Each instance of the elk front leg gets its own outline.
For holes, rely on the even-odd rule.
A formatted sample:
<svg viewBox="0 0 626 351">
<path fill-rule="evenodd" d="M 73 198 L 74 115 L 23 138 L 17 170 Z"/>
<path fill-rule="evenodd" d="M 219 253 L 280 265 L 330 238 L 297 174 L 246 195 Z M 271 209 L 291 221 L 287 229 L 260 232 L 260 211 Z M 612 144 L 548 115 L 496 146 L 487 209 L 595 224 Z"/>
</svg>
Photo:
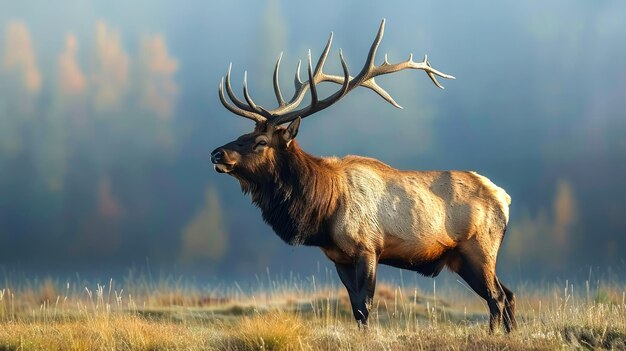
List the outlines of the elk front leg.
<svg viewBox="0 0 626 351">
<path fill-rule="evenodd" d="M 335 264 L 339 276 L 348 291 L 353 313 L 360 327 L 367 327 L 367 322 L 375 290 L 377 261 L 374 256 L 364 256 L 359 258 L 352 264 Z"/>
</svg>

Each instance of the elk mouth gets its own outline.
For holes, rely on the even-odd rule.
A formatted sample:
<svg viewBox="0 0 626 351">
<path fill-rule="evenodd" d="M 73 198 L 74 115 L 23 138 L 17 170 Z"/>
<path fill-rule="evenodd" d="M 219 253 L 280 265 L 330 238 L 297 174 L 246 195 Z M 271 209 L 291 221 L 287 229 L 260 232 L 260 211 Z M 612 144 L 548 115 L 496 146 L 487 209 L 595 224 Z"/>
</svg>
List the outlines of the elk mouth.
<svg viewBox="0 0 626 351">
<path fill-rule="evenodd" d="M 219 173 L 228 173 L 232 172 L 235 164 L 233 162 L 232 164 L 226 163 L 218 163 L 214 164 L 214 169 Z"/>
</svg>

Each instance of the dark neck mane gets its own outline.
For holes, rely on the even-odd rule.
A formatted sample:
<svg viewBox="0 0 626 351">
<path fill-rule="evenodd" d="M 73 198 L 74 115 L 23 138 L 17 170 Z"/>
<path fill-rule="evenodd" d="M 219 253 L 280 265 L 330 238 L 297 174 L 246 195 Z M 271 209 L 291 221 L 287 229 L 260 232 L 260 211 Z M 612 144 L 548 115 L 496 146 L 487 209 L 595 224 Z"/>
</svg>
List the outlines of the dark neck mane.
<svg viewBox="0 0 626 351">
<path fill-rule="evenodd" d="M 246 193 L 250 193 L 254 204 L 261 209 L 263 218 L 284 241 L 291 245 L 306 245 L 323 246 L 327 245 L 330 239 L 329 229 L 331 217 L 334 213 L 338 203 L 339 189 L 339 181 L 334 175 L 334 170 L 321 159 L 305 153 L 293 139 L 287 150 L 277 154 L 273 170 L 263 177 L 242 175 L 238 176 L 242 189 Z"/>
</svg>

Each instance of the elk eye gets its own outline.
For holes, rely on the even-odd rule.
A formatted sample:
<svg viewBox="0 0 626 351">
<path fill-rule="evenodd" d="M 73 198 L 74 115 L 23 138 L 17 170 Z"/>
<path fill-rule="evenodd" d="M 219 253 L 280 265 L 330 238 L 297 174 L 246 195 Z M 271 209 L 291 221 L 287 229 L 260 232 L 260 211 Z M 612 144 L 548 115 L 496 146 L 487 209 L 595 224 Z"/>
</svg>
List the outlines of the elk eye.
<svg viewBox="0 0 626 351">
<path fill-rule="evenodd" d="M 267 141 L 263 140 L 259 141 L 254 147 L 254 150 L 256 150 L 261 146 L 265 146 L 267 145 Z"/>
</svg>

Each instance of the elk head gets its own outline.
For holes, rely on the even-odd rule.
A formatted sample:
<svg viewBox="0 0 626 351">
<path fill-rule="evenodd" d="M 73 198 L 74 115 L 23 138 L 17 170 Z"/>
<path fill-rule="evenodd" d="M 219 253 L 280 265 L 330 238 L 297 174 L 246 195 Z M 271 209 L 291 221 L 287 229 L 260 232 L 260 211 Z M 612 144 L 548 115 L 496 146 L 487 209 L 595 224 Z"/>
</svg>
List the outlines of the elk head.
<svg viewBox="0 0 626 351">
<path fill-rule="evenodd" d="M 261 172 L 270 170 L 275 163 L 278 154 L 286 152 L 291 143 L 297 134 L 301 118 L 298 117 L 286 127 L 279 126 L 263 121 L 258 122 L 254 130 L 250 133 L 242 135 L 235 140 L 216 149 L 211 154 L 211 159 L 217 172 L 221 173 L 250 174 L 257 174 Z"/>
<path fill-rule="evenodd" d="M 300 78 L 300 63 L 298 63 L 294 80 L 295 92 L 291 100 L 287 103 L 283 98 L 278 81 L 279 70 L 282 54 L 278 59 L 274 69 L 273 84 L 278 106 L 274 109 L 266 109 L 254 102 L 249 95 L 247 85 L 247 74 L 244 74 L 243 93 L 246 103 L 242 102 L 232 91 L 230 80 L 231 66 L 219 85 L 219 95 L 221 103 L 232 113 L 250 119 L 256 123 L 255 129 L 250 133 L 241 136 L 235 140 L 216 149 L 211 154 L 211 159 L 218 173 L 231 173 L 236 176 L 269 174 L 276 164 L 277 158 L 288 153 L 293 141 L 297 134 L 301 119 L 311 115 L 332 105 L 358 86 L 369 88 L 397 108 L 401 108 L 388 93 L 376 83 L 375 77 L 408 69 L 423 70 L 437 87 L 444 88 L 436 79 L 436 75 L 450 80 L 455 78 L 431 67 L 426 56 L 422 62 L 414 62 L 412 53 L 407 60 L 396 64 L 389 64 L 386 54 L 383 64 L 376 66 L 374 62 L 376 52 L 383 36 L 385 22 L 384 18 L 369 52 L 365 64 L 357 76 L 351 77 L 341 50 L 339 54 L 343 72 L 342 76 L 328 74 L 323 72 L 323 67 L 329 52 L 333 37 L 332 33 L 315 67 L 312 66 L 310 50 L 308 57 L 308 81 L 302 82 Z M 340 89 L 325 99 L 319 99 L 316 85 L 322 82 L 330 82 L 341 85 Z M 310 89 L 311 103 L 305 107 L 297 109 Z M 233 104 L 227 101 L 224 94 L 224 85 L 227 94 Z M 291 122 L 286 128 L 281 125 Z"/>
</svg>

